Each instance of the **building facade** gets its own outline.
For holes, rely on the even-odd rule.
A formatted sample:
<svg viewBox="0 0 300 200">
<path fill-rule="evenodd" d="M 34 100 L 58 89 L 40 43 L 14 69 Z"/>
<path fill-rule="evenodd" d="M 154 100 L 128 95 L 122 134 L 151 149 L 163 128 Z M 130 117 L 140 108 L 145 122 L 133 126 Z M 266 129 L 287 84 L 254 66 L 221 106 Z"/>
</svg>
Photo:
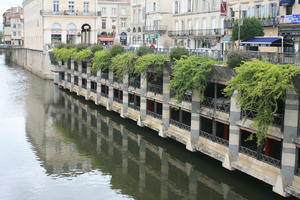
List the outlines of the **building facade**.
<svg viewBox="0 0 300 200">
<path fill-rule="evenodd" d="M 279 6 L 278 1 L 270 0 L 263 0 L 259 1 L 251 0 L 228 0 L 228 4 L 227 15 L 225 22 L 224 21 L 224 26 L 226 30 L 226 35 L 230 36 L 232 32 L 232 27 L 239 19 L 241 24 L 242 19 L 249 17 L 254 17 L 260 20 L 260 21 L 264 27 L 264 36 L 278 36 L 278 21 L 277 16 Z M 257 47 L 261 51 L 276 51 L 279 49 L 275 47 Z M 227 47 L 232 49 L 237 49 L 238 42 L 232 43 Z M 230 41 L 225 41 L 228 42 Z"/>
<path fill-rule="evenodd" d="M 221 4 L 221 0 L 214 0 L 210 1 L 202 0 L 172 0 L 172 7 L 173 8 L 172 15 L 172 30 L 168 32 L 169 36 L 173 38 L 173 45 L 176 46 L 185 47 L 191 49 L 202 48 L 221 49 L 220 40 L 224 33 L 223 24 L 224 18 L 220 12 Z"/>
<path fill-rule="evenodd" d="M 9 9 L 3 14 L 3 39 L 4 43 L 16 46 L 22 46 L 24 42 L 23 31 L 24 18 L 23 17 L 23 8 L 19 7 L 13 7 Z"/>
<path fill-rule="evenodd" d="M 131 3 L 131 15 L 130 28 L 131 32 L 130 37 L 130 44 L 137 47 L 141 46 L 145 44 L 145 35 L 144 31 L 146 15 L 146 0 L 132 0 Z"/>
</svg>

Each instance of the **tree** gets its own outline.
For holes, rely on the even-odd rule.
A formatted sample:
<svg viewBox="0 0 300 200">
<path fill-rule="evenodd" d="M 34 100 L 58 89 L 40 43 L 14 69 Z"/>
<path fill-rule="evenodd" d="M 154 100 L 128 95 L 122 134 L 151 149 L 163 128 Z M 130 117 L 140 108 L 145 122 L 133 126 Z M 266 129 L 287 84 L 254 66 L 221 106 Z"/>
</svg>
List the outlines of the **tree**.
<svg viewBox="0 0 300 200">
<path fill-rule="evenodd" d="M 3 33 L 4 32 L 0 31 L 0 43 L 3 43 Z"/>
<path fill-rule="evenodd" d="M 258 19 L 254 18 L 246 18 L 244 19 L 243 20 L 243 25 L 241 25 L 240 30 L 240 39 L 243 40 L 248 40 L 253 38 L 257 36 L 264 36 L 264 28 L 262 24 Z M 233 27 L 232 32 L 232 40 L 234 41 L 238 40 L 238 22 L 236 22 Z"/>
</svg>

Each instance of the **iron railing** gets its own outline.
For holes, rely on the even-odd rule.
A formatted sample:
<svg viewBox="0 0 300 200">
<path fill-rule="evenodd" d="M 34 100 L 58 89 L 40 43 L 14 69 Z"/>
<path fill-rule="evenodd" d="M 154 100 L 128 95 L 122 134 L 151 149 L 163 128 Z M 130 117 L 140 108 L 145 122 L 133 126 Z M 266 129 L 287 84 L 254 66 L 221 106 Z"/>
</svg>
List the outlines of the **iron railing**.
<svg viewBox="0 0 300 200">
<path fill-rule="evenodd" d="M 258 19 L 262 24 L 263 26 L 267 27 L 271 26 L 275 26 L 279 24 L 277 18 L 275 17 L 271 17 L 273 18 L 262 18 Z M 236 20 L 225 20 L 224 23 L 224 27 L 225 29 L 229 29 L 233 28 L 234 24 L 238 21 Z"/>
<path fill-rule="evenodd" d="M 280 128 L 283 128 L 284 118 L 284 114 L 274 114 L 273 118 L 274 117 L 273 125 Z M 250 119 L 253 120 L 256 116 L 256 112 L 249 110 L 245 111 L 243 111 L 241 116 L 244 118 Z"/>
<path fill-rule="evenodd" d="M 129 107 L 134 109 L 135 110 L 139 111 L 140 109 L 141 108 L 133 103 L 129 103 L 128 105 Z"/>
<path fill-rule="evenodd" d="M 229 113 L 230 111 L 230 103 L 226 101 L 228 100 L 224 98 L 219 98 L 205 97 L 205 98 L 201 103 L 202 106 L 209 108 L 216 109 L 218 111 Z"/>
<path fill-rule="evenodd" d="M 42 15 L 60 16 L 98 16 L 99 14 L 100 13 L 92 12 L 85 12 L 74 10 L 55 11 L 51 11 L 41 10 L 40 13 Z"/>
<path fill-rule="evenodd" d="M 160 120 L 162 119 L 162 115 L 151 111 L 147 110 L 147 115 L 149 115 L 157 119 L 161 119 Z"/>
<path fill-rule="evenodd" d="M 116 97 L 113 98 L 114 101 L 119 103 L 122 104 L 123 102 L 123 100 Z"/>
<path fill-rule="evenodd" d="M 176 120 L 170 119 L 170 124 L 171 124 L 179 128 L 189 131 L 191 130 L 191 127 L 190 126 L 180 122 Z"/>
<path fill-rule="evenodd" d="M 225 146 L 229 146 L 229 141 L 225 139 L 219 137 L 215 135 L 200 130 L 199 133 L 199 135 L 208 139 L 212 141 L 220 144 Z"/>
<path fill-rule="evenodd" d="M 139 80 L 132 78 L 128 80 L 130 81 L 128 82 L 129 86 L 133 87 L 134 88 L 140 88 L 140 80 Z"/>
<path fill-rule="evenodd" d="M 145 26 L 144 28 L 144 32 L 163 32 L 167 31 L 167 26 L 161 25 L 158 25 L 154 26 Z"/>
<path fill-rule="evenodd" d="M 156 94 L 157 93 L 158 94 L 162 94 L 163 92 L 163 87 L 160 85 L 148 83 L 148 85 L 147 90 Z"/>
<path fill-rule="evenodd" d="M 192 92 L 191 91 L 187 91 L 184 95 L 182 99 L 183 101 L 190 102 L 192 101 Z M 175 92 L 174 91 L 170 91 L 170 97 L 173 98 L 175 97 Z"/>
<path fill-rule="evenodd" d="M 208 29 L 190 30 L 185 30 L 169 31 L 168 34 L 171 37 L 180 37 L 191 36 L 195 37 L 208 36 L 220 36 L 224 34 L 224 29 L 218 28 L 220 29 Z"/>
</svg>

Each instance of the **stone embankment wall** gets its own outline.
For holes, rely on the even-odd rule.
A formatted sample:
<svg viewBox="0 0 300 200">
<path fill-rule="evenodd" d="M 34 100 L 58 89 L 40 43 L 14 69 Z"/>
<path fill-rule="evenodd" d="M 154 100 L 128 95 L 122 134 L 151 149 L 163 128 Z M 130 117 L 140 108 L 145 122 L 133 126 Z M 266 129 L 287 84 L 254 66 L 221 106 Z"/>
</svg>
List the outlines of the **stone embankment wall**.
<svg viewBox="0 0 300 200">
<path fill-rule="evenodd" d="M 46 51 L 35 50 L 31 49 L 19 48 L 13 48 L 12 51 L 12 62 L 16 63 L 18 65 L 23 67 L 29 71 L 35 74 L 44 79 L 49 79 L 53 80 L 53 74 L 51 71 L 50 67 L 51 63 L 50 62 L 49 53 Z"/>
</svg>

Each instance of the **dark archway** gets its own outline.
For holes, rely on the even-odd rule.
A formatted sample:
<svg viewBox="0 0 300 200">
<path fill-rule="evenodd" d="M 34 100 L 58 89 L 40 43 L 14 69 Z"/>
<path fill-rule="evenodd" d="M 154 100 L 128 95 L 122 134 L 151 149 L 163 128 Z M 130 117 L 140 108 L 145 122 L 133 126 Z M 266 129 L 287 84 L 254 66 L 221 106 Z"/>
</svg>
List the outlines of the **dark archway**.
<svg viewBox="0 0 300 200">
<path fill-rule="evenodd" d="M 88 24 L 83 24 L 81 28 L 81 42 L 86 44 L 90 44 L 91 32 L 91 26 Z"/>
</svg>

